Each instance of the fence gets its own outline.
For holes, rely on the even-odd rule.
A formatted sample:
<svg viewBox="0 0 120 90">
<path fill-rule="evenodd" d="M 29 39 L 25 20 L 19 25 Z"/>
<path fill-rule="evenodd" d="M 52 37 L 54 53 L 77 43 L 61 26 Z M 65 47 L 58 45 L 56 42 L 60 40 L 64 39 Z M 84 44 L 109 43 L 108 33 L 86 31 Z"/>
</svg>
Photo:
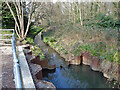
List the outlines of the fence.
<svg viewBox="0 0 120 90">
<path fill-rule="evenodd" d="M 3 36 L 12 36 L 12 34 L 0 34 L 0 41 L 11 41 L 11 39 L 3 39 Z M 14 29 L 0 29 L 0 31 L 4 31 L 2 32 L 7 31 L 12 31 Z M 0 43 L 1 46 L 7 46 L 12 44 L 8 44 Z"/>
<path fill-rule="evenodd" d="M 19 89 L 22 89 L 23 88 L 21 75 L 20 68 L 19 61 L 17 57 L 16 47 L 15 38 L 15 30 L 13 29 L 0 29 L 0 31 L 4 30 L 2 31 L 9 31 L 7 30 L 13 31 L 11 42 L 13 55 L 13 67 L 14 73 L 15 83 L 15 87 Z M 6 39 L 0 39 L 3 40 L 8 40 Z"/>
</svg>

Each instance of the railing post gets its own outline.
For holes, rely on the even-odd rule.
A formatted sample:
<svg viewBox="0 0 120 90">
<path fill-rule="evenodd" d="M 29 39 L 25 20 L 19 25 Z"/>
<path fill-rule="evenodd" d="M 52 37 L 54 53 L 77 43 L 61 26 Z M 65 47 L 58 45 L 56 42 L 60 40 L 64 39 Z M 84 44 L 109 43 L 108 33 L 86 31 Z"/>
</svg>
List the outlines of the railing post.
<svg viewBox="0 0 120 90">
<path fill-rule="evenodd" d="M 16 89 L 22 89 L 23 87 L 22 82 L 20 69 L 19 60 L 17 58 L 16 46 L 15 41 L 15 32 L 13 28 L 13 33 L 11 41 L 12 45 L 13 57 L 13 65 L 14 73 L 15 81 L 15 85 Z"/>
</svg>

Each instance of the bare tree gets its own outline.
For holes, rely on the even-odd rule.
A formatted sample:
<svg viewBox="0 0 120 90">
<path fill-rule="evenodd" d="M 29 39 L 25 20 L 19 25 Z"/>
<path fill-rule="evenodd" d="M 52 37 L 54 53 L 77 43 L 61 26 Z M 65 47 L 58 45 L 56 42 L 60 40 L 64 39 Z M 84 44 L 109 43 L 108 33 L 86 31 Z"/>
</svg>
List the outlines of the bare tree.
<svg viewBox="0 0 120 90">
<path fill-rule="evenodd" d="M 81 4 L 82 3 L 78 3 L 80 4 L 79 6 L 78 4 L 79 8 L 78 6 L 79 10 L 79 16 L 80 24 L 83 25 L 82 18 L 81 6 L 80 8 L 81 5 Z"/>
<path fill-rule="evenodd" d="M 18 1 L 14 2 L 11 2 L 6 1 L 6 3 L 8 7 L 10 10 L 11 14 L 12 14 L 15 21 L 15 29 L 16 33 L 19 38 L 20 39 L 24 40 L 26 38 L 30 25 L 32 20 L 32 16 L 33 12 L 35 9 L 36 8 L 34 2 L 32 1 L 26 4 L 26 3 L 22 1 L 24 0 L 19 0 L 19 3 Z M 24 20 L 24 16 L 26 15 L 28 17 L 27 26 L 26 25 L 25 27 Z M 17 11 L 13 11 L 11 6 L 11 3 L 12 3 L 13 6 L 14 4 L 14 6 L 16 10 Z M 14 14 L 17 13 L 17 15 Z M 24 28 L 26 27 L 26 29 Z"/>
</svg>

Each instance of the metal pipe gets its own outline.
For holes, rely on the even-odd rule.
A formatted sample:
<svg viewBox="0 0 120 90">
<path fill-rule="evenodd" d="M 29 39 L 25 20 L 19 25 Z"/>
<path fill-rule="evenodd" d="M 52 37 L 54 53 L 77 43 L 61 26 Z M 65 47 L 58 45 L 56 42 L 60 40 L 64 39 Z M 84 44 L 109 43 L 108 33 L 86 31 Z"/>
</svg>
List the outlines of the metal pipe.
<svg viewBox="0 0 120 90">
<path fill-rule="evenodd" d="M 12 45 L 13 57 L 13 67 L 14 71 L 15 83 L 15 87 L 18 89 L 22 89 L 23 88 L 21 75 L 20 68 L 19 61 L 17 57 L 16 47 L 15 40 L 15 32 L 13 28 L 13 33 L 11 41 Z"/>
</svg>

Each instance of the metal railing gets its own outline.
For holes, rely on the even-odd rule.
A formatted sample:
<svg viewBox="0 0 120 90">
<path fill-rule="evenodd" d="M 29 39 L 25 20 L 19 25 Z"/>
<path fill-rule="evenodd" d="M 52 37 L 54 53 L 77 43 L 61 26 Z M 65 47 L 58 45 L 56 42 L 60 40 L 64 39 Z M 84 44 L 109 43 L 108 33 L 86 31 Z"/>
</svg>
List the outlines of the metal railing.
<svg viewBox="0 0 120 90">
<path fill-rule="evenodd" d="M 13 31 L 13 34 L 3 34 L 5 35 L 1 34 L 0 35 L 3 36 L 8 36 L 8 35 L 12 36 L 12 39 L 0 39 L 0 40 L 4 41 L 11 40 L 12 49 L 13 55 L 13 67 L 15 82 L 15 88 L 18 89 L 22 89 L 23 87 L 21 74 L 20 69 L 19 61 L 17 57 L 16 47 L 15 36 L 15 30 L 13 29 L 0 29 L 0 31 Z M 6 43 L 5 45 L 7 45 Z"/>
<path fill-rule="evenodd" d="M 19 61 L 17 57 L 16 47 L 15 36 L 15 30 L 13 29 L 12 28 L 13 32 L 13 33 L 11 41 L 12 45 L 13 57 L 13 67 L 14 71 L 15 83 L 15 87 L 19 89 L 22 89 L 23 88 L 21 75 L 20 68 Z"/>
<path fill-rule="evenodd" d="M 15 88 L 20 89 L 22 89 L 23 88 L 21 75 L 20 68 L 19 61 L 17 57 L 16 47 L 15 36 L 15 30 L 13 29 L 0 29 L 0 31 L 13 31 L 13 34 L 3 34 L 5 35 L 1 34 L 0 35 L 3 36 L 8 36 L 8 35 L 12 36 L 12 39 L 0 39 L 0 40 L 5 41 L 11 40 L 12 49 L 13 55 L 13 67 L 15 82 Z M 5 45 L 7 45 L 6 43 Z"/>
<path fill-rule="evenodd" d="M 4 36 L 12 36 L 12 34 L 1 34 L 0 32 L 0 41 L 7 42 L 12 40 L 10 39 L 3 39 Z M 0 31 L 13 31 L 13 29 L 0 29 Z M 10 45 L 11 47 L 11 44 L 0 43 L 0 45 L 1 45 L 4 46 L 2 45 L 9 46 Z"/>
</svg>

